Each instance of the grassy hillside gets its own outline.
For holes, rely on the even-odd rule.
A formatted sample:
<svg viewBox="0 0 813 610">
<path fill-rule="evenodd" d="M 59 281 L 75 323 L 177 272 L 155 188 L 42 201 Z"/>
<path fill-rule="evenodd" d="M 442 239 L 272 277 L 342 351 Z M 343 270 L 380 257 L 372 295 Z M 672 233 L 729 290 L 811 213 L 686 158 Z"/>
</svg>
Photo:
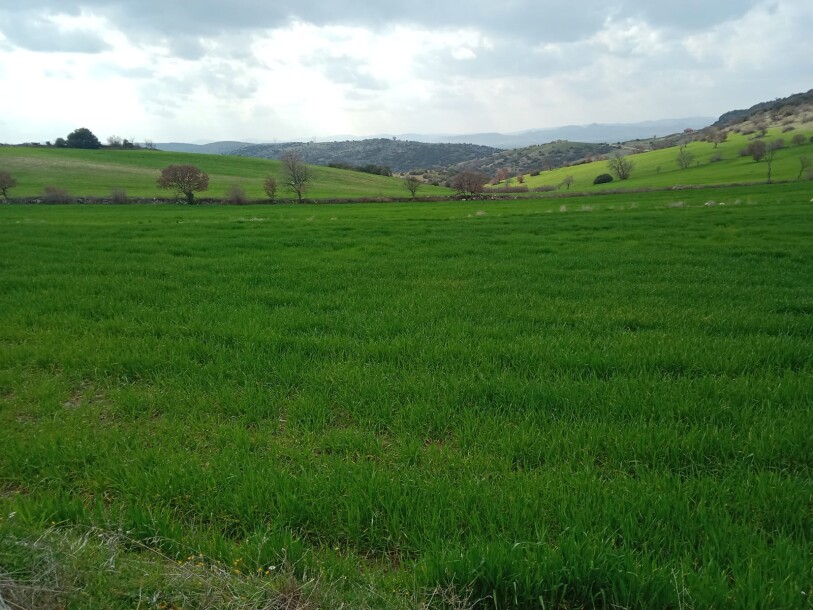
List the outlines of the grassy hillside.
<svg viewBox="0 0 813 610">
<path fill-rule="evenodd" d="M 671 191 L 550 200 L 347 206 L 0 206 L 0 592 L 13 608 L 347 608 L 400 610 L 470 608 L 460 600 L 481 600 L 480 608 L 810 608 L 813 531 L 811 512 L 813 389 L 813 228 L 807 183 L 684 192 L 686 207 L 669 207 Z M 743 204 L 704 208 L 711 196 Z"/>
<path fill-rule="evenodd" d="M 662 188 L 680 185 L 706 185 L 765 181 L 767 177 L 767 166 L 765 162 L 754 162 L 750 156 L 740 157 L 738 152 L 749 144 L 753 137 L 732 132 L 727 141 L 714 148 L 714 144 L 709 142 L 691 142 L 686 149 L 694 155 L 694 164 L 687 169 L 679 169 L 676 160 L 679 148 L 673 147 L 632 155 L 628 157 L 636 164 L 631 176 L 627 181 L 614 180 L 611 184 L 593 185 L 594 178 L 601 173 L 609 173 L 606 160 L 544 172 L 537 176 L 525 176 L 525 184 L 531 188 L 544 185 L 557 186 L 568 176 L 573 176 L 574 180 L 571 190 L 590 192 L 622 188 Z M 799 158 L 803 156 L 813 159 L 813 144 L 809 139 L 813 131 L 797 131 L 782 133 L 780 129 L 769 129 L 764 139 L 768 143 L 779 138 L 785 139 L 786 147 L 777 153 L 773 165 L 773 181 L 796 180 L 800 167 Z M 798 133 L 805 134 L 806 143 L 800 146 L 792 145 L 791 138 Z M 723 160 L 712 162 L 712 157 L 719 154 Z"/>
<path fill-rule="evenodd" d="M 17 180 L 18 186 L 9 192 L 12 197 L 39 196 L 47 184 L 67 190 L 72 196 L 109 196 L 112 189 L 124 189 L 129 197 L 170 197 L 171 192 L 156 188 L 156 180 L 162 167 L 172 164 L 192 164 L 206 171 L 210 177 L 209 190 L 197 195 L 201 197 L 223 198 L 229 186 L 235 184 L 243 187 L 249 198 L 264 199 L 266 196 L 262 189 L 263 178 L 268 174 L 275 175 L 281 185 L 283 176 L 278 161 L 227 156 L 140 150 L 136 151 L 114 150 L 86 150 L 16 147 L 0 147 L 0 170 L 9 171 Z M 313 183 L 306 198 L 381 197 L 406 198 L 409 194 L 398 179 L 330 168 L 313 167 Z M 419 195 L 443 195 L 452 192 L 448 189 L 424 185 Z M 291 195 L 280 189 L 277 197 L 284 198 Z"/>
</svg>

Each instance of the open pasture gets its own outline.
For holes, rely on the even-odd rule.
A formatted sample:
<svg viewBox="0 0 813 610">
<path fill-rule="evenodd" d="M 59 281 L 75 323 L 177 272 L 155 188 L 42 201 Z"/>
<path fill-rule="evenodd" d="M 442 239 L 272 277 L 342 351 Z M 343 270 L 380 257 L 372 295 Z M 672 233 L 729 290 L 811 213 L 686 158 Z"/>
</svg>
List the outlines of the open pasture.
<svg viewBox="0 0 813 610">
<path fill-rule="evenodd" d="M 173 192 L 160 189 L 155 185 L 161 169 L 171 164 L 193 164 L 210 175 L 209 189 L 196 194 L 202 198 L 223 199 L 231 186 L 242 187 L 249 199 L 264 200 L 263 181 L 267 175 L 275 176 L 279 185 L 277 199 L 288 199 L 294 196 L 283 188 L 283 173 L 278 161 L 219 155 L 210 155 L 143 150 L 92 150 L 22 147 L 0 147 L 0 169 L 10 172 L 17 180 L 18 186 L 9 191 L 10 197 L 38 197 L 48 185 L 63 189 L 75 197 L 110 197 L 112 190 L 121 189 L 130 197 L 172 199 Z M 313 179 L 306 193 L 306 198 L 349 198 L 404 197 L 408 195 L 400 179 L 312 165 Z M 423 184 L 420 195 L 447 195 L 453 192 L 449 189 Z"/>
<path fill-rule="evenodd" d="M 813 434 L 813 205 L 803 184 L 769 188 L 690 191 L 681 194 L 661 193 L 510 202 L 464 202 L 411 205 L 193 207 L 171 206 L 5 206 L 0 209 L 0 563 L 0 587 L 41 580 L 45 556 L 74 576 L 65 598 L 76 607 L 150 607 L 239 607 L 238 596 L 267 595 L 251 607 L 462 608 L 479 600 L 484 608 L 809 608 L 813 590 Z M 229 600 L 211 597 L 211 575 L 228 582 Z"/>
</svg>

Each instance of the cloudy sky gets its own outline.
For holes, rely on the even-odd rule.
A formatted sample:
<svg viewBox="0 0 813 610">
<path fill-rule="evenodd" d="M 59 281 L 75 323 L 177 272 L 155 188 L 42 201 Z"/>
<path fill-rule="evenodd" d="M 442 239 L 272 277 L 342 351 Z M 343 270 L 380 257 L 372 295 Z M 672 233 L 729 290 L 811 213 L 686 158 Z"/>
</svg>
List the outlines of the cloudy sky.
<svg viewBox="0 0 813 610">
<path fill-rule="evenodd" d="M 204 141 L 224 139 L 282 140 L 343 134 L 504 132 L 564 125 L 718 115 L 722 112 L 813 88 L 813 0 L 406 0 L 226 0 L 0 0 L 0 142 L 46 141 L 85 125 L 103 140 L 112 133 L 141 141 Z"/>
</svg>

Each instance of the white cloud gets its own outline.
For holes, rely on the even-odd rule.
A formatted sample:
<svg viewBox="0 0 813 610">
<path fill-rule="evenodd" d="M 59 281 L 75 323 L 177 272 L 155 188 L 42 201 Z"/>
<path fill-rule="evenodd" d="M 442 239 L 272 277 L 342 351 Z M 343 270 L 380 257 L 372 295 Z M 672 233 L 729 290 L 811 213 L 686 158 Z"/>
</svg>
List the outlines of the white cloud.
<svg viewBox="0 0 813 610">
<path fill-rule="evenodd" d="M 477 56 L 476 53 L 467 47 L 460 47 L 452 50 L 452 58 L 459 60 L 471 60 L 476 59 Z"/>
<path fill-rule="evenodd" d="M 813 28 L 813 7 L 803 0 L 687 0 L 681 11 L 671 5 L 620 0 L 610 6 L 599 0 L 513 0 L 496 10 L 490 2 L 454 0 L 440 5 L 424 0 L 407 4 L 352 1 L 339 6 L 322 0 L 304 0 L 291 9 L 256 0 L 235 0 L 229 4 L 204 0 L 194 6 L 150 0 L 31 0 L 0 7 L 0 86 L 26 93 L 0 98 L 4 141 L 52 140 L 84 124 L 103 138 L 113 133 L 157 140 L 241 139 L 285 139 L 342 133 L 362 135 L 380 133 L 506 131 L 573 123 L 628 121 L 694 115 L 710 115 L 809 88 L 809 74 L 813 74 L 813 51 L 808 34 Z"/>
</svg>

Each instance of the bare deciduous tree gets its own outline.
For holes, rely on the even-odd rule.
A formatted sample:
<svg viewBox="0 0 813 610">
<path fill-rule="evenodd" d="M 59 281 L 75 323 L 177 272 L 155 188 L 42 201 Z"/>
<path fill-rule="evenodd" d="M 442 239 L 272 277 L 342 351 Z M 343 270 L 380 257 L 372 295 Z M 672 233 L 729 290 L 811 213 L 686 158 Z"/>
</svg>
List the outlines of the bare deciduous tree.
<svg viewBox="0 0 813 610">
<path fill-rule="evenodd" d="M 0 171 L 0 193 L 3 197 L 6 202 L 8 200 L 8 196 L 7 191 L 17 185 L 17 181 L 11 174 L 6 171 Z"/>
<path fill-rule="evenodd" d="M 633 161 L 626 156 L 616 152 L 607 162 L 609 170 L 615 173 L 619 180 L 625 180 L 629 178 L 635 165 Z"/>
<path fill-rule="evenodd" d="M 784 147 L 784 142 L 782 139 L 778 139 L 767 145 L 764 157 L 767 165 L 767 181 L 769 184 L 772 180 L 772 166 L 776 152 Z"/>
<path fill-rule="evenodd" d="M 410 193 L 413 200 L 416 198 L 416 194 L 419 189 L 423 183 L 417 176 L 407 174 L 403 179 L 403 183 L 405 187 Z"/>
<path fill-rule="evenodd" d="M 560 185 L 560 186 L 564 185 L 568 191 L 571 185 L 572 185 L 574 181 L 574 177 L 571 175 L 567 175 L 562 181 Z"/>
<path fill-rule="evenodd" d="M 276 196 L 278 186 L 276 178 L 272 175 L 268 175 L 265 179 L 263 185 L 264 190 L 270 201 L 273 202 Z"/>
<path fill-rule="evenodd" d="M 310 168 L 304 162 L 299 154 L 295 151 L 286 151 L 281 158 L 282 166 L 284 177 L 284 185 L 286 189 L 296 194 L 300 204 L 304 195 L 312 178 L 312 174 Z"/>
<path fill-rule="evenodd" d="M 493 180 L 493 183 L 496 184 L 500 182 L 509 178 L 510 174 L 507 168 L 500 168 L 496 173 Z"/>
<path fill-rule="evenodd" d="M 163 169 L 157 181 L 158 187 L 166 189 L 174 189 L 180 194 L 184 195 L 188 204 L 194 204 L 194 192 L 207 190 L 209 182 L 208 174 L 196 167 L 191 165 L 170 165 Z"/>
<path fill-rule="evenodd" d="M 811 159 L 806 156 L 802 156 L 799 158 L 800 168 L 799 172 L 797 176 L 797 180 L 801 179 L 802 175 L 805 171 L 811 167 Z"/>
<path fill-rule="evenodd" d="M 155 150 L 155 144 L 151 139 L 150 141 L 149 139 L 144 141 L 144 148 L 148 150 Z"/>
<path fill-rule="evenodd" d="M 760 162 L 765 156 L 767 150 L 767 146 L 764 141 L 760 140 L 754 140 L 748 144 L 746 149 L 747 153 L 752 157 L 755 162 Z"/>
<path fill-rule="evenodd" d="M 725 143 L 728 137 L 728 132 L 721 129 L 714 129 L 711 134 L 710 139 L 714 144 L 714 148 L 716 149 L 720 143 Z"/>
<path fill-rule="evenodd" d="M 453 177 L 450 183 L 451 187 L 461 194 L 473 195 L 481 192 L 488 181 L 488 177 L 481 173 L 471 169 L 467 169 L 460 172 Z"/>
<path fill-rule="evenodd" d="M 687 149 L 686 145 L 680 146 L 679 152 L 676 158 L 676 161 L 680 169 L 685 169 L 689 168 L 693 164 L 695 156 L 692 152 Z"/>
<path fill-rule="evenodd" d="M 792 143 L 797 146 L 802 145 L 806 143 L 806 138 L 804 134 L 799 133 L 799 134 L 794 135 L 792 139 Z"/>
</svg>

